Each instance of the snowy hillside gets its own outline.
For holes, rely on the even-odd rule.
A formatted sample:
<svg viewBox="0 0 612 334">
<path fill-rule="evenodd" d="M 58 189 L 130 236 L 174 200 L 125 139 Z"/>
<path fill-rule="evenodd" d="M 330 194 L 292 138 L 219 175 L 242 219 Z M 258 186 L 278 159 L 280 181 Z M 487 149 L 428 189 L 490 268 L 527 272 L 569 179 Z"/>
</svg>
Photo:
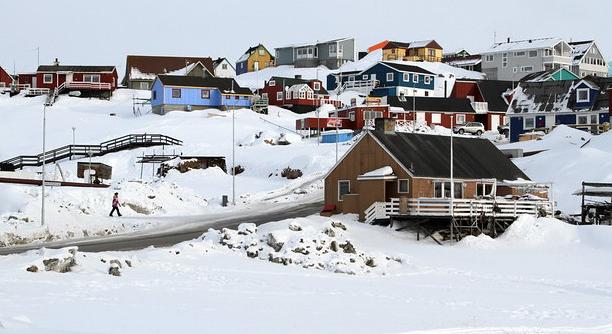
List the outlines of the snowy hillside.
<svg viewBox="0 0 612 334">
<path fill-rule="evenodd" d="M 252 332 L 279 333 L 432 333 L 567 334 L 612 332 L 612 272 L 609 263 L 612 241 L 612 230 L 606 226 L 573 226 L 551 219 L 522 218 L 498 239 L 468 237 L 458 244 L 439 246 L 429 241 L 415 241 L 415 234 L 355 223 L 353 215 L 329 218 L 315 217 L 270 223 L 258 227 L 242 226 L 239 231 L 211 231 L 201 238 L 162 249 L 151 248 L 132 252 L 83 253 L 73 249 L 32 251 L 26 254 L 0 257 L 0 281 L 3 305 L 0 315 L 0 329 L 12 333 L 90 333 L 95 327 L 95 332 L 151 333 L 155 332 L 180 333 L 213 332 L 236 333 Z M 260 248 L 271 255 L 255 254 Z"/>
<path fill-rule="evenodd" d="M 55 239 L 103 232 L 108 229 L 114 232 L 150 227 L 151 223 L 147 217 L 204 214 L 233 209 L 220 207 L 222 194 L 231 196 L 231 177 L 218 168 L 195 170 L 182 174 L 173 170 L 163 179 L 153 178 L 153 165 L 145 165 L 140 179 L 141 168 L 136 159 L 144 154 L 162 153 L 162 146 L 119 152 L 100 157 L 94 157 L 93 161 L 107 164 L 113 167 L 112 187 L 107 189 L 52 188 L 47 197 L 49 229 Z M 289 111 L 272 107 L 269 115 L 261 115 L 245 109 L 236 111 L 236 165 L 241 165 L 246 170 L 235 178 L 238 206 L 254 205 L 268 199 L 292 201 L 301 198 L 320 198 L 322 191 L 321 177 L 335 161 L 335 145 L 325 144 L 317 145 L 315 139 L 303 139 L 298 135 L 287 130 L 295 127 L 295 121 L 299 116 Z M 215 110 L 192 112 L 172 112 L 164 116 L 147 113 L 137 117 L 132 114 L 132 97 L 149 93 L 140 91 L 118 90 L 111 101 L 84 99 L 62 96 L 53 107 L 47 109 L 47 149 L 55 148 L 72 143 L 72 126 L 76 127 L 76 144 L 98 144 L 103 141 L 128 134 L 159 133 L 183 140 L 184 145 L 164 148 L 165 153 L 175 152 L 190 155 L 225 156 L 228 167 L 231 165 L 232 131 L 231 113 Z M 42 106 L 44 97 L 31 98 L 0 96 L 0 117 L 11 127 L 5 127 L 0 134 L 0 161 L 22 154 L 37 154 L 42 151 L 41 144 Z M 0 184 L 0 232 L 39 238 L 46 237 L 39 225 L 40 209 L 40 189 L 36 187 Z M 126 217 L 118 220 L 106 217 L 110 209 L 110 200 L 114 191 L 119 191 Z M 66 180 L 84 182 L 76 178 L 76 162 L 89 159 L 59 161 Z M 289 180 L 279 175 L 286 166 L 304 172 L 301 178 Z M 58 170 L 51 163 L 49 167 L 51 178 L 59 178 Z M 15 242 L 10 235 L 3 233 L 1 242 Z M 281 137 L 289 141 L 291 145 L 275 145 Z M 25 168 L 24 172 L 37 173 L 41 168 Z M 341 145 L 340 154 L 348 147 Z"/>
</svg>

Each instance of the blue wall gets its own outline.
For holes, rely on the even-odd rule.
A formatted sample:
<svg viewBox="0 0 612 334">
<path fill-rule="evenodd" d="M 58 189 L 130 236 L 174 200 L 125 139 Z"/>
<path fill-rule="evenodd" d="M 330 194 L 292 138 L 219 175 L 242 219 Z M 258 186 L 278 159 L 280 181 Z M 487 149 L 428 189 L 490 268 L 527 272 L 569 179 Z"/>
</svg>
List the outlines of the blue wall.
<svg viewBox="0 0 612 334">
<path fill-rule="evenodd" d="M 597 98 L 598 90 L 591 89 L 590 88 L 590 87 L 583 82 L 584 83 L 582 83 L 576 87 L 575 93 L 575 97 L 576 101 L 574 110 L 575 109 L 588 109 L 592 107 Z M 577 89 L 587 88 L 590 89 L 590 95 L 590 97 L 589 102 L 580 102 L 582 103 L 577 102 Z"/>
<path fill-rule="evenodd" d="M 523 133 L 524 133 L 523 124 L 523 117 L 518 116 L 516 117 L 512 117 L 511 115 L 510 120 L 510 140 L 511 142 L 515 142 L 519 140 L 519 135 Z"/>
<path fill-rule="evenodd" d="M 248 71 L 248 63 L 247 61 L 243 61 L 241 62 L 237 62 L 236 65 L 236 74 L 238 75 L 249 72 Z"/>
<path fill-rule="evenodd" d="M 250 96 L 243 96 L 235 95 L 228 98 L 221 94 L 217 88 L 201 88 L 164 86 L 159 80 L 156 79 L 152 87 L 152 98 L 151 102 L 152 106 L 165 105 L 186 105 L 212 107 L 226 107 L 228 106 L 243 107 L 249 108 L 251 105 Z M 181 98 L 172 98 L 172 89 L 181 89 Z M 201 93 L 203 89 L 209 89 L 209 99 L 203 99 Z"/>
<path fill-rule="evenodd" d="M 599 116 L 599 124 L 602 124 L 606 122 L 610 122 L 610 115 L 607 113 L 600 113 Z"/>
</svg>

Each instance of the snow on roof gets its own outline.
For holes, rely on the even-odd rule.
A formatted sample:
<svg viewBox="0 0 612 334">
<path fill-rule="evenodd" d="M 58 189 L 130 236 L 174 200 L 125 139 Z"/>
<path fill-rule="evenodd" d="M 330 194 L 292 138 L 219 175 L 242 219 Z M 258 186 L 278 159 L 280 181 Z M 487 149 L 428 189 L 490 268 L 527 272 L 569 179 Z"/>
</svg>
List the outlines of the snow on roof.
<svg viewBox="0 0 612 334">
<path fill-rule="evenodd" d="M 534 49 L 547 48 L 551 48 L 563 41 L 563 39 L 554 37 L 556 38 L 545 38 L 526 40 L 497 43 L 488 49 L 482 52 L 483 54 L 490 53 L 494 53 L 508 51 L 514 51 Z"/>
<path fill-rule="evenodd" d="M 571 47 L 572 45 L 573 50 L 572 52 L 573 58 L 573 64 L 578 64 L 589 49 L 589 48 L 593 45 L 594 41 L 584 41 L 582 42 L 577 42 L 569 43 Z"/>
<path fill-rule="evenodd" d="M 368 54 L 363 58 L 353 62 L 347 62 L 331 73 L 338 73 L 358 71 L 359 72 L 364 70 L 381 61 L 382 61 L 383 49 L 378 49 Z"/>
<path fill-rule="evenodd" d="M 191 71 L 199 62 L 197 63 L 192 63 L 183 68 L 168 72 L 167 75 L 185 75 Z"/>
<path fill-rule="evenodd" d="M 380 177 L 389 176 L 393 175 L 393 169 L 389 166 L 385 166 L 365 173 L 359 176 L 361 178 L 373 178 Z"/>
<path fill-rule="evenodd" d="M 419 41 L 414 41 L 409 43 L 409 47 L 412 48 L 421 48 L 425 47 L 429 44 L 433 42 L 435 40 L 423 40 Z"/>
<path fill-rule="evenodd" d="M 467 57 L 463 58 L 458 58 L 457 60 L 453 60 L 446 63 L 452 66 L 463 66 L 476 65 L 481 63 L 482 62 L 482 58 L 472 58 Z"/>
<path fill-rule="evenodd" d="M 154 80 L 156 76 L 156 74 L 150 73 L 145 73 L 141 72 L 138 68 L 134 67 L 130 67 L 130 75 L 129 77 L 133 80 Z"/>
</svg>

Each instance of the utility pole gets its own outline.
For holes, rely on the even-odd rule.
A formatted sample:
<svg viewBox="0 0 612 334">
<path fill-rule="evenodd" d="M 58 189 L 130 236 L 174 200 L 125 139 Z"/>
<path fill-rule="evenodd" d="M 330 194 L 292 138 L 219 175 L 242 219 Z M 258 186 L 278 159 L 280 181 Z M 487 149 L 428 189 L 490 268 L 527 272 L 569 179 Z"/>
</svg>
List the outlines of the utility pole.
<svg viewBox="0 0 612 334">
<path fill-rule="evenodd" d="M 75 140 L 75 135 L 76 127 L 74 126 L 72 126 L 72 141 L 73 145 L 76 145 Z"/>
<path fill-rule="evenodd" d="M 41 226 L 45 226 L 45 201 L 46 179 L 46 122 L 46 103 L 43 107 L 43 123 L 42 136 L 43 134 L 42 143 L 42 151 L 43 149 L 42 158 L 42 187 L 41 210 Z"/>
<path fill-rule="evenodd" d="M 416 90 L 415 86 L 414 77 L 413 78 L 413 88 L 412 93 L 413 96 L 412 100 L 413 104 L 413 125 L 412 130 L 413 134 L 415 132 L 416 124 L 416 105 L 415 100 Z M 413 73 L 413 77 L 417 75 Z"/>
<path fill-rule="evenodd" d="M 450 183 L 451 181 L 450 188 L 451 195 L 450 202 L 450 209 L 451 219 L 453 219 L 454 215 L 454 169 L 453 162 L 454 158 L 453 145 L 453 133 L 452 129 L 454 121 L 454 117 L 455 116 L 451 115 L 451 126 L 450 147 Z"/>
<path fill-rule="evenodd" d="M 37 65 L 40 66 L 40 47 L 38 46 L 36 47 L 37 53 Z"/>
<path fill-rule="evenodd" d="M 231 105 L 232 115 L 232 202 L 234 206 L 236 205 L 235 196 L 235 176 L 236 172 L 235 163 L 235 109 L 233 105 Z M 230 93 L 234 95 L 234 81 L 232 78 L 231 89 Z M 229 101 L 232 102 L 231 95 Z"/>
</svg>

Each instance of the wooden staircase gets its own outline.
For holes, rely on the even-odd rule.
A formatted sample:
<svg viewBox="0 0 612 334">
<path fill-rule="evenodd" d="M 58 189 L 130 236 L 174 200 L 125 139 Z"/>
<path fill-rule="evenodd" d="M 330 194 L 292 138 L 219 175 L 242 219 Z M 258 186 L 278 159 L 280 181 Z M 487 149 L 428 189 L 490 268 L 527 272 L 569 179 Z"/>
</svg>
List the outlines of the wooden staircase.
<svg viewBox="0 0 612 334">
<path fill-rule="evenodd" d="M 0 166 L 6 167 L 11 165 L 13 169 L 21 169 L 27 166 L 40 166 L 44 163 L 51 163 L 68 158 L 77 157 L 101 156 L 107 154 L 120 151 L 143 147 L 173 145 L 182 145 L 183 141 L 161 134 L 130 134 L 104 142 L 98 145 L 67 145 L 53 150 L 47 151 L 45 155 L 41 154 L 30 156 L 25 155 L 19 156 L 0 162 Z"/>
</svg>

